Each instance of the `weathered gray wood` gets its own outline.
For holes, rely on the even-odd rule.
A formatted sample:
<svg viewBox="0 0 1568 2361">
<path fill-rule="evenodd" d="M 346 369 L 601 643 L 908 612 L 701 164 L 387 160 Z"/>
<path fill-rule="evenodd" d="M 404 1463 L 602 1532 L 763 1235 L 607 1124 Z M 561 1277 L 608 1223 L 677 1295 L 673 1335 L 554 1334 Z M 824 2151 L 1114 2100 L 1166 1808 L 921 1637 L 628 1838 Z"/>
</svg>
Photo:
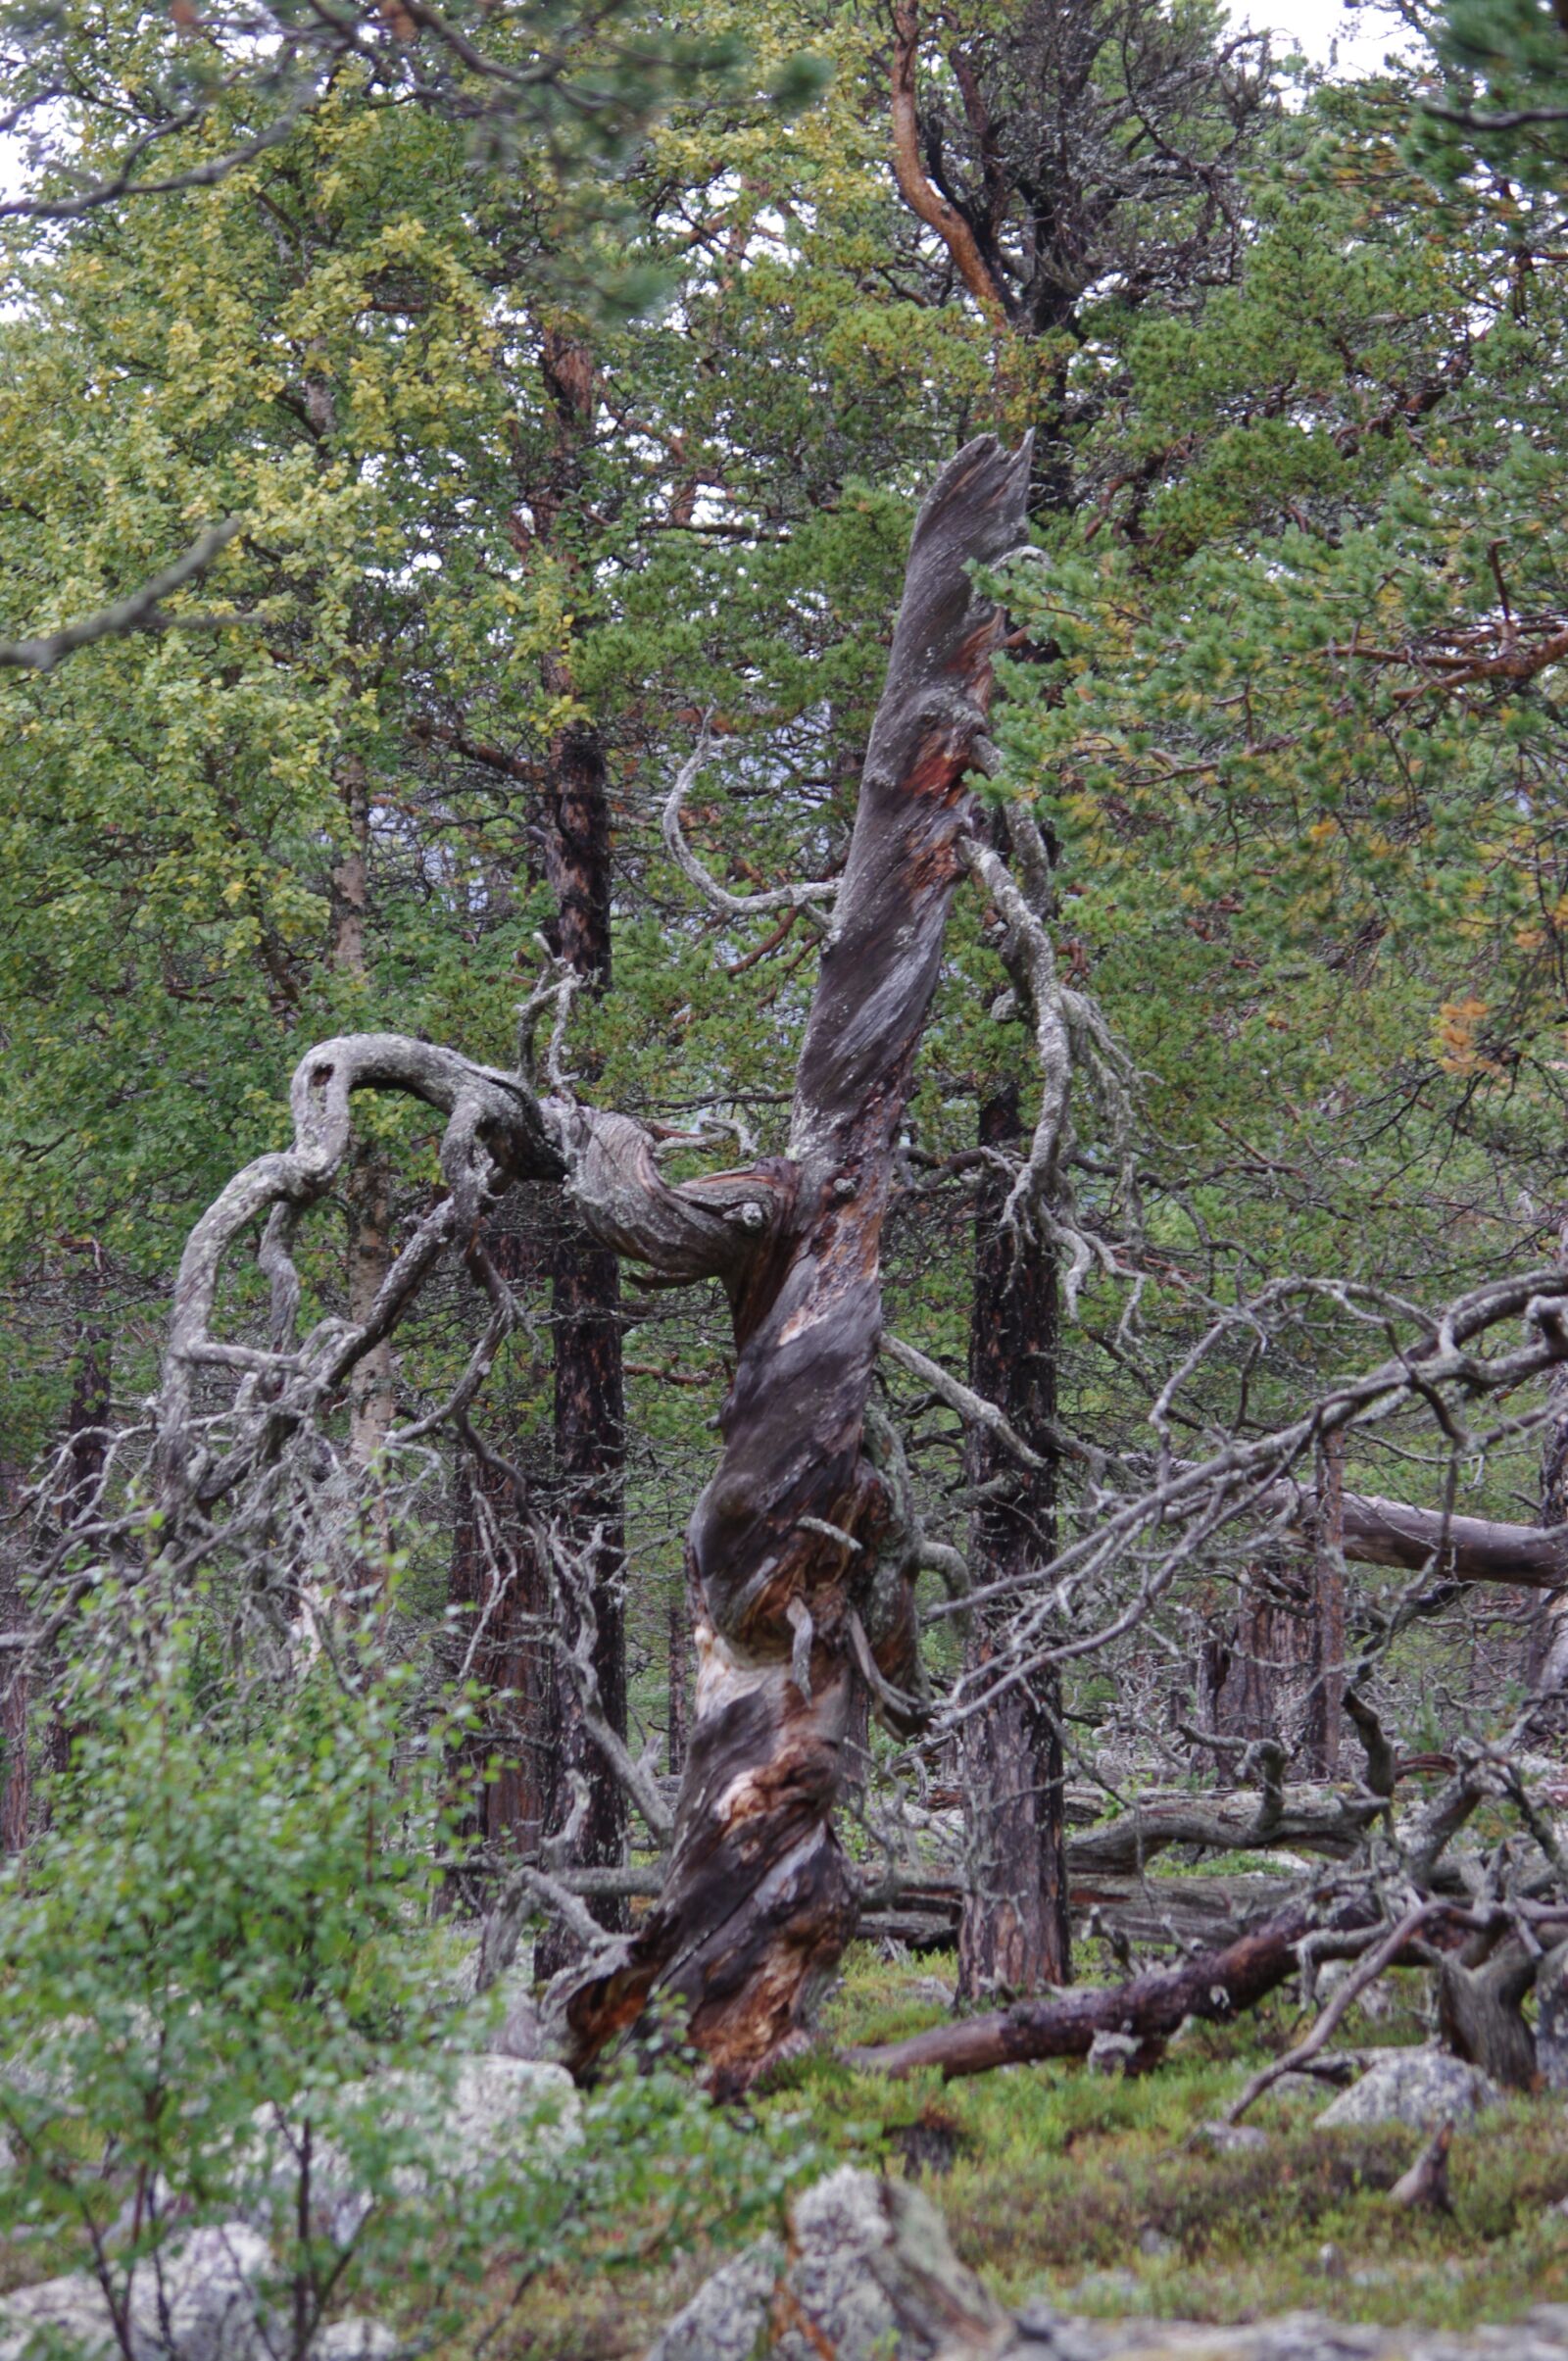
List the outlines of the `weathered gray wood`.
<svg viewBox="0 0 1568 2361">
<path fill-rule="evenodd" d="M 812 1994 L 836 1964 L 856 1921 L 856 1888 L 831 1824 L 857 1700 L 869 1684 L 886 1713 L 920 1681 L 912 1565 L 901 1560 L 886 1487 L 861 1439 L 881 1325 L 880 1243 L 896 1143 L 936 976 L 973 802 L 965 781 L 984 726 L 1002 616 L 973 585 L 971 567 L 997 562 L 1020 539 L 1030 450 L 1008 455 L 989 435 L 970 444 L 942 473 L 915 524 L 887 678 L 863 768 L 855 828 L 799 1060 L 789 1151 L 760 1250 L 731 1291 L 739 1365 L 721 1415 L 724 1454 L 690 1522 L 688 1566 L 699 1606 L 697 1706 L 665 1892 L 619 1965 L 583 1983 L 568 2004 L 577 2064 L 586 2064 L 661 1989 L 681 1994 L 719 2087 L 743 2088 L 798 2031 Z"/>
</svg>

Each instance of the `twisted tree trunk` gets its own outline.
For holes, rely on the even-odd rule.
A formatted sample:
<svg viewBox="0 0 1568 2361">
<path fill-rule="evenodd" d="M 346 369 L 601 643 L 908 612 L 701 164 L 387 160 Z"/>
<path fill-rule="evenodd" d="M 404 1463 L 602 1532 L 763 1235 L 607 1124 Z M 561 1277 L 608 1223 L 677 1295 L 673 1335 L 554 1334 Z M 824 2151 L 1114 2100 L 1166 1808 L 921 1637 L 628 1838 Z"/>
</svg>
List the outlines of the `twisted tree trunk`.
<svg viewBox="0 0 1568 2361">
<path fill-rule="evenodd" d="M 755 1215 L 760 1244 L 730 1286 L 739 1366 L 721 1416 L 724 1454 L 690 1522 L 688 1562 L 698 1603 L 698 1698 L 668 1874 L 658 1905 L 615 1968 L 584 1980 L 568 2005 L 577 2064 L 585 2064 L 662 1990 L 683 1997 L 718 2088 L 742 2089 L 790 2041 L 854 1929 L 854 1884 L 831 1823 L 855 1703 L 863 1684 L 892 1720 L 905 1719 L 918 1675 L 911 1563 L 893 1529 L 884 1483 L 861 1442 L 881 1319 L 880 1242 L 894 1151 L 936 976 L 972 800 L 964 784 L 982 737 L 1001 618 L 969 581 L 970 565 L 997 561 L 1019 540 L 1030 460 L 984 437 L 969 445 L 939 478 L 915 525 L 887 681 L 863 767 L 856 827 L 800 1058 L 788 1159 Z"/>
</svg>

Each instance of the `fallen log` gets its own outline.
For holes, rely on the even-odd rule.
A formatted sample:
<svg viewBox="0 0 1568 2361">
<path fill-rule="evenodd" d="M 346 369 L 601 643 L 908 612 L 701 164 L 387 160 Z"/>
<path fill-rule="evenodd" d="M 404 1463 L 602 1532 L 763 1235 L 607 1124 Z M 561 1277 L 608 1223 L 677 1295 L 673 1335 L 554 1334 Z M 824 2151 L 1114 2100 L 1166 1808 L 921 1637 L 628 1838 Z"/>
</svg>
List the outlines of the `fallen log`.
<svg viewBox="0 0 1568 2361">
<path fill-rule="evenodd" d="M 1298 1881 L 1286 1876 L 1246 1872 L 1232 1877 L 1195 1876 L 1150 1881 L 1138 1876 L 1089 1876 L 1074 1880 L 1069 1895 L 1075 1938 L 1094 1931 L 1090 1921 L 1138 1946 L 1199 1943 L 1215 1948 L 1235 1941 L 1250 1926 L 1281 1908 Z M 862 1941 L 896 1941 L 917 1954 L 955 1946 L 963 1899 L 962 1878 L 954 1873 L 910 1882 L 887 1904 L 863 1912 L 857 1932 Z"/>
<path fill-rule="evenodd" d="M 1150 2064 L 1187 2017 L 1221 2023 L 1253 2007 L 1292 1977 L 1298 1966 L 1297 1947 L 1307 1935 L 1329 1926 L 1348 1928 L 1371 1921 L 1366 1901 L 1355 1899 L 1329 1910 L 1308 1898 L 1294 1903 L 1222 1949 L 1200 1954 L 1174 1967 L 1148 1971 L 1118 1987 L 1092 1988 L 1040 1999 L 1019 2000 L 1004 2010 L 943 2025 L 896 2043 L 849 2046 L 838 2053 L 853 2068 L 900 2077 L 934 2066 L 945 2080 L 989 2071 L 1001 2066 L 1049 2058 L 1086 2056 L 1100 2033 L 1133 2036 Z"/>
<path fill-rule="evenodd" d="M 1246 1795 L 1204 1801 L 1194 1797 L 1143 1799 L 1122 1817 L 1069 1841 L 1067 1852 L 1069 1879 L 1136 1872 L 1162 1851 L 1184 1844 L 1212 1851 L 1287 1848 L 1343 1860 L 1357 1852 L 1368 1827 L 1385 1808 L 1384 1799 L 1371 1795 L 1321 1795 L 1294 1802 L 1287 1794 L 1258 1800 Z"/>
<path fill-rule="evenodd" d="M 1347 1493 L 1343 1497 L 1345 1556 L 1354 1561 L 1416 1571 L 1428 1569 L 1460 1582 L 1494 1582 L 1550 1591 L 1568 1583 L 1568 1525 L 1529 1526 L 1419 1508 L 1375 1496 Z M 1305 1488 L 1299 1492 L 1300 1521 L 1310 1521 L 1315 1496 Z"/>
</svg>

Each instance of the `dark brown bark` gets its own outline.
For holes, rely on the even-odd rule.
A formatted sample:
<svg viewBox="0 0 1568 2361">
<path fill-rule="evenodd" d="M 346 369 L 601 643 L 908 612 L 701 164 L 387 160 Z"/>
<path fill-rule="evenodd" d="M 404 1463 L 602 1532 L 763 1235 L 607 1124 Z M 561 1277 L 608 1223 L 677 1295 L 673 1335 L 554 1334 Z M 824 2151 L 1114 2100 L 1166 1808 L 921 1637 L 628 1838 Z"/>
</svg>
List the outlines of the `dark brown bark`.
<svg viewBox="0 0 1568 2361">
<path fill-rule="evenodd" d="M 617 1736 L 626 1734 L 624 1609 L 622 1600 L 624 1415 L 619 1262 L 613 1251 L 591 1240 L 568 1205 L 552 1256 L 552 1301 L 555 1360 L 555 1518 L 564 1543 L 588 1570 L 597 1634 L 593 1656 L 603 1709 Z M 562 731 L 552 750 L 546 848 L 548 876 L 556 901 L 552 946 L 589 992 L 602 993 L 610 985 L 612 876 L 608 771 L 598 732 L 583 721 Z M 588 1782 L 590 1804 L 571 1851 L 575 1866 L 613 1865 L 625 1858 L 628 1804 L 583 1723 L 578 1690 L 564 1663 L 558 1668 L 551 1752 L 550 1834 L 564 1830 L 571 1810 L 573 1771 Z M 540 1940 L 540 1973 L 552 1973 L 573 1954 L 569 1938 L 554 1930 Z M 623 1924 L 623 1915 L 612 1905 L 605 1923 Z"/>
<path fill-rule="evenodd" d="M 624 1554 L 623 1509 L 624 1413 L 618 1256 L 591 1241 L 573 1224 L 556 1243 L 552 1275 L 555 1356 L 555 1525 L 588 1573 L 597 1634 L 592 1654 L 601 1706 L 613 1732 L 624 1738 L 627 1726 L 623 1578 Z M 571 1851 L 573 1866 L 616 1865 L 624 1859 L 628 1825 L 628 1800 L 618 1782 L 607 1775 L 602 1754 L 584 1723 L 579 1690 L 563 1662 L 557 1670 L 550 1833 L 559 1833 L 569 1817 L 573 1770 L 589 1783 L 589 1805 Z M 554 1931 L 541 1938 L 537 1957 L 540 1974 L 552 1973 L 575 1953 L 568 1940 Z M 623 1914 L 612 1904 L 600 1914 L 609 1927 L 623 1922 Z M 571 1613 L 570 1601 L 562 1599 L 557 1612 Z"/>
<path fill-rule="evenodd" d="M 1256 2005 L 1298 1971 L 1297 1944 L 1323 1919 L 1308 1902 L 1293 1905 L 1220 1950 L 1200 1953 L 1175 1968 L 1150 1971 L 1119 1987 L 1084 1990 L 1062 1997 L 1016 2002 L 1006 2010 L 944 2025 L 897 2043 L 850 2048 L 841 2053 L 853 2067 L 900 2076 L 935 2066 L 947 2080 L 1033 2059 L 1086 2055 L 1099 2033 L 1128 2034 L 1144 2044 L 1150 2064 L 1187 2016 L 1221 2023 Z"/>
<path fill-rule="evenodd" d="M 967 2001 L 1002 1992 L 1025 1994 L 1068 1980 L 1070 1955 L 1064 1835 L 1059 1675 L 1052 1671 L 1011 1687 L 963 1726 L 962 1760 L 968 1886 L 958 1939 L 958 1994 Z M 1008 1182 L 1003 1172 L 988 1164 L 976 1204 L 969 1384 L 1004 1411 L 1013 1429 L 1044 1456 L 1055 1408 L 1057 1291 L 1054 1254 L 1033 1239 L 1015 1239 L 999 1220 Z M 1019 1575 L 1054 1554 L 1054 1469 L 1020 1481 L 1010 1499 L 983 1505 L 972 1520 L 970 1556 L 976 1587 Z M 979 1146 L 1015 1150 L 1023 1134 L 1016 1085 L 1008 1081 L 980 1109 Z M 1015 1467 L 992 1437 L 979 1434 L 969 1449 L 969 1476 L 976 1487 Z M 1006 1623 L 1005 1611 L 981 1609 L 970 1642 L 971 1662 L 988 1661 Z"/>
<path fill-rule="evenodd" d="M 893 1161 L 973 807 L 965 781 L 983 726 L 1002 617 L 975 593 L 968 567 L 998 560 L 1019 539 L 1029 451 L 1008 457 L 987 436 L 968 446 L 943 473 L 916 521 L 885 689 L 862 772 L 856 826 L 798 1066 L 789 1164 L 779 1171 L 767 1240 L 731 1290 L 739 1364 L 720 1417 L 724 1453 L 689 1526 L 689 1568 L 698 1605 L 699 1703 L 662 1899 L 616 1968 L 585 1980 L 568 2004 L 577 2065 L 584 2065 L 662 1989 L 683 1997 L 717 2088 L 744 2088 L 792 2039 L 854 1928 L 855 1887 L 832 1826 L 854 1702 L 869 1667 L 885 1713 L 919 1679 L 912 1566 L 884 1551 L 889 1520 L 884 1484 L 860 1447 L 881 1318 L 880 1244 Z"/>
<path fill-rule="evenodd" d="M 555 1655 L 541 1632 L 552 1611 L 548 1577 L 541 1563 L 529 1512 L 537 1504 L 517 1496 L 525 1453 L 514 1437 L 506 1468 L 466 1451 L 460 1454 L 449 1597 L 460 1613 L 457 1629 L 459 1648 L 486 1693 L 478 1726 L 463 1749 L 466 1776 L 472 1780 L 468 1824 L 487 1848 L 532 1850 L 543 1836 L 556 1799 Z M 514 1288 L 525 1284 L 538 1264 L 532 1242 L 513 1231 L 494 1235 L 488 1250 L 500 1275 Z"/>
<path fill-rule="evenodd" d="M 667 1718 L 666 1723 L 666 1768 L 671 1775 L 679 1777 L 686 1763 L 692 1708 L 691 1686 L 691 1614 L 682 1587 L 672 1587 L 668 1605 L 666 1674 Z"/>
<path fill-rule="evenodd" d="M 1526 1664 L 1529 1687 L 1543 1696 L 1560 1700 L 1568 1690 L 1568 1589 L 1565 1585 L 1544 1599 L 1531 1619 Z M 1540 1514 L 1543 1526 L 1562 1526 L 1568 1519 L 1568 1368 L 1558 1368 L 1549 1379 L 1547 1394 L 1548 1420 L 1544 1437 L 1541 1464 Z M 1559 1257 L 1568 1262 L 1568 1222 L 1559 1227 Z M 1552 1718 L 1560 1724 L 1565 1717 L 1561 1701 L 1554 1706 Z"/>
<path fill-rule="evenodd" d="M 1283 1738 L 1299 1710 L 1302 1688 L 1310 1680 L 1313 1638 L 1310 1586 L 1305 1559 L 1296 1551 L 1273 1549 L 1263 1552 L 1243 1578 L 1217 1725 L 1226 1737 L 1250 1742 Z M 1229 1761 L 1233 1775 L 1238 1757 Z"/>
<path fill-rule="evenodd" d="M 1312 1674 L 1303 1733 L 1305 1754 L 1310 1768 L 1319 1776 L 1332 1779 L 1338 1773 L 1344 1715 L 1346 1627 L 1344 1451 L 1343 1435 L 1331 1438 L 1321 1452 L 1310 1579 L 1312 1607 Z"/>
<path fill-rule="evenodd" d="M 597 1634 L 592 1656 L 603 1712 L 618 1737 L 627 1728 L 623 1575 L 624 1392 L 618 1257 L 613 1250 L 591 1239 L 568 1205 L 552 1263 L 552 1301 L 555 1353 L 555 1518 L 565 1546 L 587 1572 Z M 586 717 L 570 720 L 551 745 L 545 818 L 546 872 L 555 902 L 551 946 L 589 995 L 603 994 L 612 982 L 612 837 L 608 767 L 600 732 Z M 625 1858 L 628 1802 L 584 1725 L 578 1689 L 563 1662 L 556 1686 L 550 1831 L 560 1833 L 570 1816 L 574 1773 L 589 1784 L 590 1804 L 571 1851 L 575 1866 L 613 1865 Z M 567 332 L 552 329 L 545 338 L 540 365 L 556 420 L 548 481 L 531 487 L 535 527 L 548 542 L 582 482 L 597 408 L 597 375 L 591 348 Z M 571 1945 L 561 1930 L 546 1933 L 536 1956 L 542 1973 L 565 1964 Z M 547 685 L 556 696 L 574 694 L 568 653 L 546 663 Z M 606 1924 L 625 1923 L 612 1906 Z"/>
</svg>

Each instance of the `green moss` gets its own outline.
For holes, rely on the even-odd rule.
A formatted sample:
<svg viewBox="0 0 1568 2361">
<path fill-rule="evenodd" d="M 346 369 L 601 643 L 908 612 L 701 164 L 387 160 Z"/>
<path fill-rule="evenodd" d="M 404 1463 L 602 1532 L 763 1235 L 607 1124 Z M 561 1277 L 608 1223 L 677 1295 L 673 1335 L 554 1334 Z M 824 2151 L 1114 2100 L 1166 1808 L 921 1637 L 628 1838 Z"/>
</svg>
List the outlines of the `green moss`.
<svg viewBox="0 0 1568 2361">
<path fill-rule="evenodd" d="M 1568 2297 L 1568 2223 L 1550 2210 L 1568 2190 L 1568 2114 L 1556 2098 L 1512 2100 L 1457 2134 L 1450 2158 L 1453 2217 L 1413 2216 L 1389 2206 L 1386 2194 L 1416 2154 L 1420 2136 L 1397 2127 L 1321 2132 L 1312 2098 L 1266 2101 L 1252 2116 L 1268 2145 L 1228 2155 L 1186 2144 L 1195 2128 L 1218 2115 L 1259 2060 L 1286 2047 L 1299 2026 L 1289 1996 L 1231 2027 L 1194 2030 L 1156 2072 L 1135 2081 L 1092 2075 L 1074 2061 L 1018 2067 L 945 2086 L 934 2073 L 896 2083 L 852 2073 L 821 2053 L 794 2068 L 786 2100 L 827 2150 L 921 2180 L 944 2210 L 959 2253 L 1011 2304 L 1034 2294 L 1082 2313 L 1184 2316 L 1226 2322 L 1305 2306 L 1371 2323 L 1462 2326 Z M 858 1950 L 824 2015 L 831 2041 L 894 2040 L 942 2019 L 930 1987 L 932 1963 L 904 1968 Z M 1403 2009 L 1371 2025 L 1351 2015 L 1344 2036 L 1350 2046 L 1409 2040 L 1417 2028 Z"/>
</svg>

